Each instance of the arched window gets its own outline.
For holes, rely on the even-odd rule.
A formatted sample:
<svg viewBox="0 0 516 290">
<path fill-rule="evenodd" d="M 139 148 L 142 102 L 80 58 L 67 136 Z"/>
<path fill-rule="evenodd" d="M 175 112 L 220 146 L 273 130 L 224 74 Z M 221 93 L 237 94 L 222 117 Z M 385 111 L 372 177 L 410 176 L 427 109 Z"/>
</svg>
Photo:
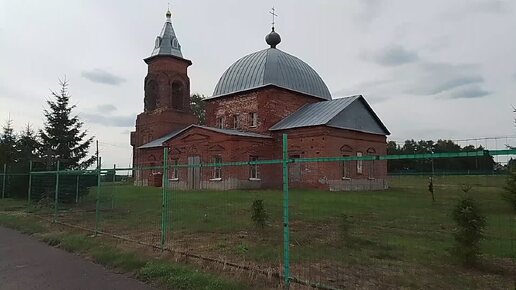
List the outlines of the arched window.
<svg viewBox="0 0 516 290">
<path fill-rule="evenodd" d="M 158 86 L 157 82 L 153 80 L 149 80 L 146 84 L 145 88 L 144 109 L 146 111 L 150 111 L 155 110 L 157 106 L 158 90 Z"/>
<path fill-rule="evenodd" d="M 367 161 L 367 166 L 368 178 L 370 179 L 374 179 L 375 177 L 375 161 L 373 160 L 369 160 L 371 161 Z M 366 152 L 368 156 L 375 156 L 376 154 L 376 150 L 373 148 L 371 147 L 367 149 Z"/>
<path fill-rule="evenodd" d="M 343 160 L 342 163 L 342 179 L 351 179 L 351 163 L 352 161 L 347 160 Z M 343 145 L 340 149 L 341 153 L 343 157 L 350 157 L 352 154 L 352 148 L 348 145 Z"/>
<path fill-rule="evenodd" d="M 161 44 L 161 37 L 158 36 L 156 39 L 155 44 L 155 48 L 159 48 Z"/>
<path fill-rule="evenodd" d="M 171 102 L 172 106 L 174 109 L 183 110 L 184 108 L 184 85 L 179 81 L 174 81 L 172 84 Z"/>
</svg>

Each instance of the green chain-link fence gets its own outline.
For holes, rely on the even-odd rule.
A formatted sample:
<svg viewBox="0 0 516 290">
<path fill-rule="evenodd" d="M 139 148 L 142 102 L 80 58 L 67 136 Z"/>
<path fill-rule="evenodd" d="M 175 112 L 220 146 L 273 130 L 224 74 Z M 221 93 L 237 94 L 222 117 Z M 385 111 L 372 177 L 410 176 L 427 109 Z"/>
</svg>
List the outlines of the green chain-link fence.
<svg viewBox="0 0 516 290">
<path fill-rule="evenodd" d="M 41 164 L 34 162 L 16 172 L 8 165 L 1 175 L 3 203 L 9 202 L 12 210 L 27 202 L 29 211 L 48 220 L 82 228 L 93 233 L 110 235 L 169 251 L 175 254 L 211 262 L 223 268 L 238 268 L 257 275 L 248 275 L 265 288 L 281 281 L 283 286 L 298 287 L 304 285 L 326 289 L 419 288 L 511 289 L 516 272 L 516 215 L 502 197 L 510 169 L 503 166 L 491 167 L 491 171 L 479 170 L 479 164 L 492 156 L 510 156 L 516 154 L 516 150 L 508 150 L 380 156 L 373 154 L 362 156 L 347 154 L 332 157 L 310 158 L 290 154 L 285 135 L 282 160 L 264 160 L 254 157 L 238 162 L 226 163 L 216 157 L 203 160 L 180 160 L 165 148 L 162 165 L 145 164 L 137 168 L 123 168 L 100 166 L 91 170 L 58 170 L 58 162 Z M 459 197 L 469 195 L 477 201 L 488 220 L 482 245 L 482 270 L 465 268 L 452 255 L 456 226 L 450 214 Z M 459 172 L 457 162 L 469 165 Z"/>
</svg>

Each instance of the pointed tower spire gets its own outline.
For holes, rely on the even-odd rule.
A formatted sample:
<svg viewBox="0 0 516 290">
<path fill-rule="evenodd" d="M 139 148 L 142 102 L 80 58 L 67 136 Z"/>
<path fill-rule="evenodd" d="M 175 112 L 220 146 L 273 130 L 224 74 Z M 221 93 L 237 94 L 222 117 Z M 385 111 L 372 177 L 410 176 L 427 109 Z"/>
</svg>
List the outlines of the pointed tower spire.
<svg viewBox="0 0 516 290">
<path fill-rule="evenodd" d="M 166 21 L 160 34 L 156 39 L 154 48 L 150 57 L 161 55 L 166 55 L 178 57 L 183 58 L 182 52 L 181 51 L 181 47 L 173 29 L 171 19 L 172 15 L 169 8 L 166 13 Z"/>
</svg>

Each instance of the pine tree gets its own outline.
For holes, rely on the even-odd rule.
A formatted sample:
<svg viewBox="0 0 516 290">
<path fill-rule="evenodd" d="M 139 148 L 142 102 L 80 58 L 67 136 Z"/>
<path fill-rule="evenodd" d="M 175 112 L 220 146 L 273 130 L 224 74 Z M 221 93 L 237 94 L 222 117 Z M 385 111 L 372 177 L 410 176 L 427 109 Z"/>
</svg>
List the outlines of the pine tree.
<svg viewBox="0 0 516 290">
<path fill-rule="evenodd" d="M 17 154 L 20 162 L 28 162 L 35 159 L 39 157 L 40 145 L 39 140 L 38 142 L 38 137 L 33 129 L 32 129 L 30 124 L 27 124 L 25 129 L 21 133 L 18 138 L 16 148 L 17 146 Z"/>
<path fill-rule="evenodd" d="M 0 164 L 8 164 L 16 162 L 16 144 L 17 138 L 13 131 L 12 120 L 9 119 L 2 128 L 2 132 L 0 135 Z"/>
<path fill-rule="evenodd" d="M 91 165 L 95 160 L 95 156 L 88 156 L 88 151 L 94 137 L 87 138 L 87 131 L 82 129 L 83 124 L 79 119 L 77 115 L 72 115 L 72 111 L 76 106 L 70 104 L 70 96 L 68 92 L 68 83 L 66 79 L 59 82 L 61 88 L 58 93 L 51 91 L 54 100 L 48 100 L 47 103 L 50 109 L 44 111 L 46 121 L 44 125 L 44 129 L 39 132 L 42 144 L 41 149 L 42 157 L 46 158 L 50 164 L 50 162 L 54 164 L 57 159 L 61 164 L 61 169 L 84 169 Z"/>
</svg>

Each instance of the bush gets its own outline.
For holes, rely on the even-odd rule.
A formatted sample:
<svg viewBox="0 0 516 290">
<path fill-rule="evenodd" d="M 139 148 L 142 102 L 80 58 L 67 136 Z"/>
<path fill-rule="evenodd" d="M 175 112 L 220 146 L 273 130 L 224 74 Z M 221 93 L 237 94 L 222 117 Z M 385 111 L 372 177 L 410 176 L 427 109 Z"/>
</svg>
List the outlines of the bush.
<svg viewBox="0 0 516 290">
<path fill-rule="evenodd" d="M 254 223 L 259 227 L 264 228 L 268 219 L 268 215 L 265 209 L 264 203 L 263 200 L 255 200 L 252 205 L 252 217 L 251 217 Z"/>
<path fill-rule="evenodd" d="M 506 192 L 503 195 L 504 200 L 505 200 L 509 203 L 510 203 L 514 211 L 516 211 L 516 172 L 512 172 L 509 176 L 505 187 Z"/>
<path fill-rule="evenodd" d="M 481 253 L 480 241 L 484 238 L 483 232 L 486 225 L 486 219 L 473 198 L 469 197 L 465 197 L 458 202 L 453 211 L 453 220 L 457 223 L 458 227 L 454 235 L 456 244 L 453 251 L 456 256 L 460 259 L 463 264 L 468 265 L 474 265 L 477 261 L 478 257 Z"/>
</svg>

